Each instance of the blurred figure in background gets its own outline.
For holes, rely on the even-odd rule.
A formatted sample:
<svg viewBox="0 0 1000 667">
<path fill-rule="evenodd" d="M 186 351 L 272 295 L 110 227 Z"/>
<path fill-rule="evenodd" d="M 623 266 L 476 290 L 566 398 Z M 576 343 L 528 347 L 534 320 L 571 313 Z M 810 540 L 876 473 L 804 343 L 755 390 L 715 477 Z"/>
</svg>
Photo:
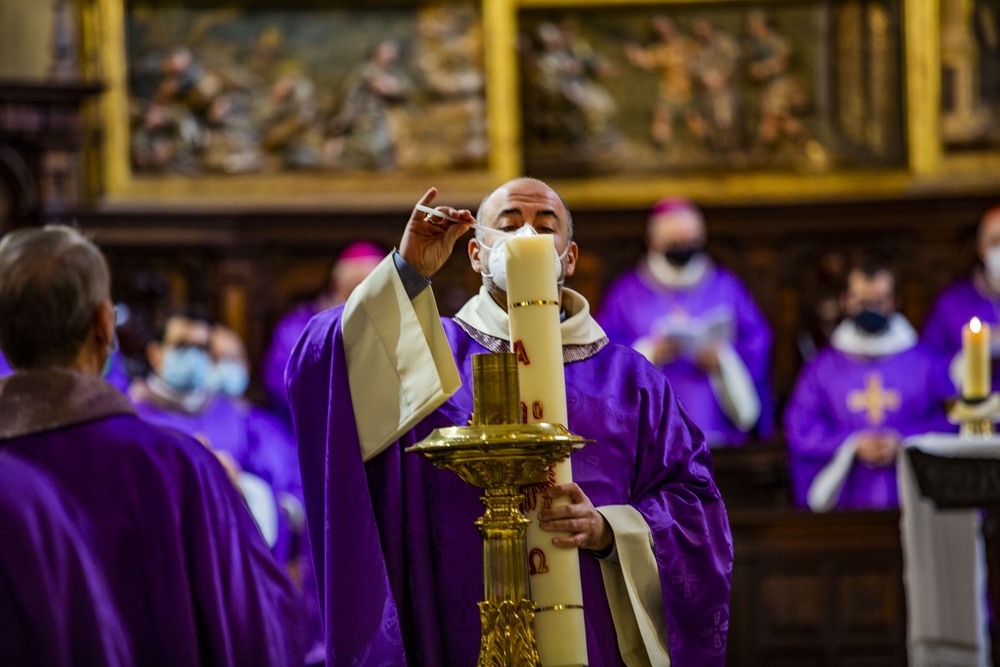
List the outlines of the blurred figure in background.
<svg viewBox="0 0 1000 667">
<path fill-rule="evenodd" d="M 285 390 L 285 369 L 292 350 L 309 321 L 314 315 L 344 303 L 353 291 L 388 254 L 372 242 L 362 240 L 352 243 L 339 254 L 332 270 L 328 286 L 317 299 L 299 306 L 283 317 L 277 324 L 273 332 L 271 342 L 263 358 L 261 372 L 262 381 L 274 408 L 291 427 Z"/>
<path fill-rule="evenodd" d="M 886 263 L 872 257 L 859 262 L 849 271 L 841 306 L 847 318 L 834 330 L 830 344 L 803 368 L 784 413 L 785 432 L 789 446 L 793 496 L 798 504 L 819 512 L 835 509 L 876 509 L 898 507 L 895 459 L 903 438 L 934 430 L 953 431 L 946 421 L 943 400 L 952 392 L 948 379 L 930 351 L 918 343 L 917 333 L 904 316 L 897 312 L 896 277 Z"/>
<path fill-rule="evenodd" d="M 104 257 L 93 244 L 68 226 L 13 231 L 0 242 L 0 347 L 16 373 L 0 379 L 0 448 L 45 469 L 84 511 L 95 551 L 130 637 L 137 665 L 301 665 L 303 649 L 301 600 L 290 579 L 274 561 L 244 505 L 217 459 L 195 440 L 173 429 L 160 428 L 141 419 L 125 396 L 101 379 L 109 370 L 115 335 L 115 311 L 110 298 L 110 274 Z M 192 322 L 185 338 L 193 342 L 198 339 Z M 182 339 L 176 324 L 170 335 Z"/>
<path fill-rule="evenodd" d="M 0 453 L 0 531 L 4 547 L 0 549 L 0 656 L 6 665 L 44 665 L 54 667 L 85 665 L 89 667 L 127 667 L 133 664 L 129 640 L 100 566 L 78 524 L 83 519 L 81 511 L 44 470 L 7 453 Z"/>
<path fill-rule="evenodd" d="M 925 321 L 922 334 L 923 341 L 949 368 L 949 374 L 956 388 L 960 388 L 963 380 L 961 359 L 962 337 L 962 327 L 975 317 L 992 326 L 993 390 L 1000 389 L 1000 291 L 1000 204 L 990 209 L 982 216 L 978 229 L 976 243 L 976 254 L 982 265 L 977 266 L 970 275 L 951 284 L 940 294 Z"/>
<path fill-rule="evenodd" d="M 712 447 L 744 444 L 755 426 L 761 439 L 769 437 L 773 428 L 772 399 L 769 386 L 769 367 L 772 343 L 771 329 L 746 288 L 733 273 L 713 263 L 705 251 L 706 228 L 700 211 L 689 200 L 676 198 L 661 200 L 651 211 L 646 234 L 648 252 L 640 266 L 618 279 L 609 289 L 597 319 L 612 341 L 633 347 L 664 372 L 675 392 Z"/>
<path fill-rule="evenodd" d="M 287 567 L 293 579 L 302 590 L 309 615 L 310 648 L 306 658 L 306 665 L 324 661 L 325 657 L 319 601 L 305 521 L 304 500 L 297 448 L 291 431 L 282 418 L 271 410 L 250 403 L 243 397 L 249 383 L 249 365 L 245 344 L 236 332 L 222 325 L 216 325 L 212 330 L 209 349 L 212 366 L 207 383 L 208 389 L 221 397 L 226 397 L 245 412 L 247 421 L 248 447 L 245 459 L 245 468 L 256 471 L 274 490 L 280 515 L 278 537 L 272 550 L 277 559 Z"/>
<path fill-rule="evenodd" d="M 212 326 L 203 318 L 194 312 L 181 312 L 169 316 L 152 341 L 147 344 L 147 357 L 152 373 L 146 378 L 135 381 L 130 390 L 130 396 L 140 417 L 158 425 L 170 427 L 195 438 L 211 449 L 221 460 L 240 489 L 269 547 L 276 549 L 281 526 L 275 491 L 266 480 L 273 478 L 273 470 L 257 458 L 249 437 L 248 411 L 224 394 L 213 393 L 209 385 L 214 371 L 210 353 Z M 229 385 L 241 394 L 247 383 L 247 376 L 230 376 L 214 380 L 222 386 Z"/>
</svg>

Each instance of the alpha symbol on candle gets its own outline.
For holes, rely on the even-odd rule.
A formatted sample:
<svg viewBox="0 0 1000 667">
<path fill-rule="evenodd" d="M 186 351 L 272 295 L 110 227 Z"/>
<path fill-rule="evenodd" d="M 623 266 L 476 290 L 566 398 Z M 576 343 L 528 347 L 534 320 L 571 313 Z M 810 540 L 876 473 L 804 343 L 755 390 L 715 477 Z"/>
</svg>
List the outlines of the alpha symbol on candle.
<svg viewBox="0 0 1000 667">
<path fill-rule="evenodd" d="M 522 341 L 519 340 L 514 343 L 514 351 L 517 356 L 518 363 L 525 365 L 525 366 L 530 365 L 530 361 L 526 352 L 525 347 Z"/>
<path fill-rule="evenodd" d="M 549 572 L 546 562 L 546 558 L 544 552 L 538 548 L 530 550 L 529 557 L 529 575 L 543 574 Z"/>
<path fill-rule="evenodd" d="M 534 401 L 532 405 L 532 414 L 535 419 L 542 419 L 544 414 L 542 405 L 541 401 Z"/>
<path fill-rule="evenodd" d="M 884 422 L 886 410 L 895 410 L 900 407 L 901 399 L 899 391 L 892 389 L 883 390 L 883 381 L 880 373 L 873 373 L 868 376 L 865 389 L 852 391 L 848 395 L 847 400 L 848 408 L 853 412 L 867 412 L 867 419 L 871 425 L 878 426 Z"/>
</svg>

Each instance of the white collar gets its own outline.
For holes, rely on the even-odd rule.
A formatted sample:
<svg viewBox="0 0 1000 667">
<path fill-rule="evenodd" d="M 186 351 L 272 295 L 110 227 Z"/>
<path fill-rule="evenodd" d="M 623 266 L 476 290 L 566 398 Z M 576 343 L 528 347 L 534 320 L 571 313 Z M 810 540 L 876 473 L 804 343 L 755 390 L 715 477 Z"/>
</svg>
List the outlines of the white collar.
<svg viewBox="0 0 1000 667">
<path fill-rule="evenodd" d="M 705 253 L 701 252 L 692 257 L 690 261 L 682 267 L 676 267 L 667 260 L 663 254 L 649 251 L 646 258 L 646 266 L 651 277 L 663 287 L 678 288 L 692 287 L 698 284 L 708 273 L 712 266 L 711 260 Z"/>
<path fill-rule="evenodd" d="M 849 354 L 870 357 L 881 357 L 899 353 L 914 347 L 918 341 L 917 333 L 903 314 L 895 313 L 889 318 L 888 327 L 883 333 L 873 335 L 861 331 L 852 319 L 845 319 L 834 331 L 830 339 L 831 346 L 838 351 Z"/>
<path fill-rule="evenodd" d="M 589 345 L 597 343 L 608 337 L 590 313 L 589 303 L 582 295 L 564 287 L 562 291 L 563 307 L 568 316 L 560 325 L 563 345 Z M 454 317 L 473 328 L 489 336 L 509 342 L 509 318 L 507 312 L 500 307 L 490 295 L 485 286 L 481 286 L 479 293 L 470 299 Z"/>
</svg>

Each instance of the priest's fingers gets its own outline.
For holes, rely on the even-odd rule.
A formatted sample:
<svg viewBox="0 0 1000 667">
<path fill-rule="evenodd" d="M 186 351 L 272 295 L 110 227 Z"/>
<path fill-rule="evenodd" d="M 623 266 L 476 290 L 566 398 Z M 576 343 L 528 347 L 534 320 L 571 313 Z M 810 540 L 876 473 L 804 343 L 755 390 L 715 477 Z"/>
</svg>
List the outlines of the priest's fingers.
<svg viewBox="0 0 1000 667">
<path fill-rule="evenodd" d="M 555 485 L 549 488 L 546 492 L 549 498 L 553 500 L 565 496 L 569 496 L 572 502 L 576 504 L 584 504 L 590 502 L 588 498 L 576 483 L 566 483 L 568 484 Z"/>
<path fill-rule="evenodd" d="M 542 521 L 539 522 L 539 527 L 548 532 L 568 532 L 573 533 L 591 531 L 595 526 L 595 522 L 589 517 L 587 518 L 570 518 Z"/>
<path fill-rule="evenodd" d="M 590 536 L 586 533 L 578 533 L 568 537 L 554 537 L 552 540 L 553 545 L 559 548 L 588 548 L 587 544 L 590 542 Z"/>
</svg>

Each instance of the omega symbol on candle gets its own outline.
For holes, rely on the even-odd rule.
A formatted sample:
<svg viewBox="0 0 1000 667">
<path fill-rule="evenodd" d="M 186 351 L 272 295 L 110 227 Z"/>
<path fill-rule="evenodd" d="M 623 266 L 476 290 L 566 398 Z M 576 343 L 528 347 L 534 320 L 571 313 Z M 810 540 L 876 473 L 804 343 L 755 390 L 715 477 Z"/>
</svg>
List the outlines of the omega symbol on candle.
<svg viewBox="0 0 1000 667">
<path fill-rule="evenodd" d="M 530 550 L 529 557 L 529 575 L 543 574 L 549 572 L 546 562 L 546 558 L 544 552 L 538 548 Z"/>
<path fill-rule="evenodd" d="M 542 419 L 544 414 L 542 405 L 541 401 L 534 401 L 532 405 L 532 414 L 535 419 Z"/>
<path fill-rule="evenodd" d="M 517 356 L 518 363 L 525 365 L 525 366 L 530 365 L 530 361 L 526 352 L 525 347 L 522 341 L 519 340 L 514 343 L 514 351 Z"/>
</svg>

